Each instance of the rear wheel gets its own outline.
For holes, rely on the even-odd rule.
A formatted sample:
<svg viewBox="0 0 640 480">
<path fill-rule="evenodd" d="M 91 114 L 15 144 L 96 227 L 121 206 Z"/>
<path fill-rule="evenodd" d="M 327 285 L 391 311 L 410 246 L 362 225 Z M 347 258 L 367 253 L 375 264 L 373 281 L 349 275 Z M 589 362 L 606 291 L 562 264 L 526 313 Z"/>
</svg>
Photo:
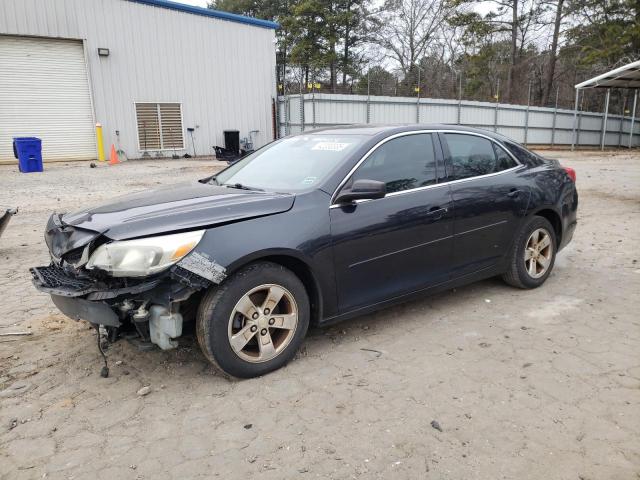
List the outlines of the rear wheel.
<svg viewBox="0 0 640 480">
<path fill-rule="evenodd" d="M 542 217 L 534 216 L 527 221 L 516 237 L 511 254 L 507 271 L 502 278 L 509 284 L 516 287 L 526 289 L 536 288 L 544 283 L 550 274 L 554 266 L 556 251 L 556 239 L 555 232 L 549 221 Z"/>
<path fill-rule="evenodd" d="M 304 286 L 295 274 L 281 266 L 270 262 L 262 262 L 248 266 L 230 278 L 222 285 L 209 291 L 203 298 L 197 317 L 197 337 L 202 350 L 209 361 L 226 373 L 235 377 L 246 378 L 262 375 L 281 367 L 294 356 L 306 333 L 309 323 L 309 300 Z"/>
</svg>

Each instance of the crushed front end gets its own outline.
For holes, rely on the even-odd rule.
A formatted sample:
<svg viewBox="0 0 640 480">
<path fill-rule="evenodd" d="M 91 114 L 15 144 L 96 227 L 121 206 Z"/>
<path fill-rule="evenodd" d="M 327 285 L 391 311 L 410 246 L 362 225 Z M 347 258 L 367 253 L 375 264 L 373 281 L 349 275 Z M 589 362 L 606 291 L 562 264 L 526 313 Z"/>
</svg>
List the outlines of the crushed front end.
<svg viewBox="0 0 640 480">
<path fill-rule="evenodd" d="M 30 268 L 35 288 L 51 295 L 53 302 L 62 313 L 75 320 L 86 320 L 92 324 L 111 341 L 127 336 L 140 344 L 156 344 L 163 350 L 177 347 L 175 339 L 181 335 L 184 317 L 193 315 L 197 307 L 197 293 L 224 279 L 224 269 L 210 260 L 206 254 L 194 251 L 204 231 L 158 236 L 128 241 L 113 241 L 102 233 L 66 224 L 62 216 L 54 214 L 48 222 L 45 237 L 51 256 L 51 265 Z"/>
</svg>

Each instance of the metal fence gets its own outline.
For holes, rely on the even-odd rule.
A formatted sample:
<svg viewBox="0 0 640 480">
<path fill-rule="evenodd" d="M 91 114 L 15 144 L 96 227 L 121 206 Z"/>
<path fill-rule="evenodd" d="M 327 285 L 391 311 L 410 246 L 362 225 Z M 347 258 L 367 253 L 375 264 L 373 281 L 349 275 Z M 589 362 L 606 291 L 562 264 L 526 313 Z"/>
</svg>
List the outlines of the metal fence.
<svg viewBox="0 0 640 480">
<path fill-rule="evenodd" d="M 536 145 L 571 145 L 574 139 L 577 146 L 600 146 L 604 136 L 604 145 L 614 147 L 634 147 L 640 145 L 640 123 L 632 123 L 631 116 L 609 115 L 605 126 L 603 114 L 579 111 L 574 119 L 574 110 L 462 100 L 385 96 L 314 93 L 301 93 L 279 96 L 276 114 L 278 136 L 284 136 L 317 128 L 354 124 L 439 123 L 465 125 L 494 131 L 506 135 L 523 144 Z M 633 124 L 633 136 L 629 135 Z"/>
</svg>

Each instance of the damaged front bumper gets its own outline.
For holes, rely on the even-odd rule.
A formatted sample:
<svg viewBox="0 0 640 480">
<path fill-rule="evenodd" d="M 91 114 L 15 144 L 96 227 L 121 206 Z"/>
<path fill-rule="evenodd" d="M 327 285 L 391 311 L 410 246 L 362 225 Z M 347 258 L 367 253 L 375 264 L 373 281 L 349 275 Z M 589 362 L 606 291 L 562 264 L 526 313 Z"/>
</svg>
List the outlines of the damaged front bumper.
<svg viewBox="0 0 640 480">
<path fill-rule="evenodd" d="M 183 319 L 181 307 L 193 294 L 210 286 L 212 281 L 184 268 L 178 264 L 151 278 L 141 279 L 112 278 L 98 275 L 92 276 L 88 272 L 71 267 L 52 263 L 48 266 L 30 268 L 33 283 L 38 290 L 50 294 L 53 302 L 62 313 L 75 320 L 85 320 L 97 327 L 101 325 L 107 328 L 111 338 L 115 340 L 122 332 L 136 332 L 142 341 L 154 343 L 164 350 L 174 348 L 178 345 L 174 338 L 181 336 Z"/>
</svg>

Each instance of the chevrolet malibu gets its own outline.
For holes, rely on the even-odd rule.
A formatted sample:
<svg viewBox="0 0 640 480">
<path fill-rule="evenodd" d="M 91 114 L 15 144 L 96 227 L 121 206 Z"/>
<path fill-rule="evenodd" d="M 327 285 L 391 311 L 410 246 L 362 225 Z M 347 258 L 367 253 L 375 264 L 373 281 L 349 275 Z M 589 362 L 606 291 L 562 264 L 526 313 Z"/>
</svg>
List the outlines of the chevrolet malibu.
<svg viewBox="0 0 640 480">
<path fill-rule="evenodd" d="M 298 350 L 310 325 L 323 325 L 368 313 L 408 299 L 499 275 L 509 284 L 525 290 L 541 286 L 552 271 L 556 254 L 573 238 L 578 200 L 573 170 L 531 152 L 507 137 L 477 129 L 443 125 L 367 126 L 315 130 L 275 141 L 211 177 L 125 196 L 109 204 L 72 213 L 51 215 L 44 234 L 52 264 L 31 269 L 35 287 L 49 294 L 60 311 L 74 319 L 84 319 L 99 329 L 98 344 L 125 337 L 164 349 L 176 348 L 185 322 L 195 322 L 196 337 L 206 359 L 231 376 L 247 378 L 265 374 L 284 365 Z"/>
</svg>

